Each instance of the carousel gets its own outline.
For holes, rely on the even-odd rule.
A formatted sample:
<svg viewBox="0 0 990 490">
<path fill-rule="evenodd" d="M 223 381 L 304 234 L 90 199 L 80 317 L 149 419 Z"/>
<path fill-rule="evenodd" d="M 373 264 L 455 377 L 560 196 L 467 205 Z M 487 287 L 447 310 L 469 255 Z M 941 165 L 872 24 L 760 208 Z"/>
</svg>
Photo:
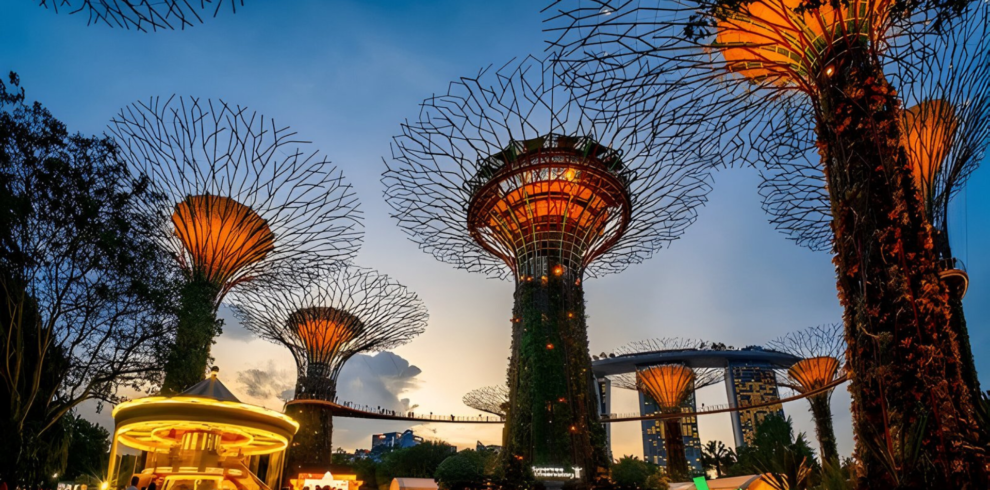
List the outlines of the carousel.
<svg viewBox="0 0 990 490">
<path fill-rule="evenodd" d="M 113 410 L 115 425 L 107 483 L 103 489 L 128 486 L 130 473 L 139 479 L 138 488 L 144 488 L 155 482 L 157 490 L 267 490 L 278 487 L 284 453 L 299 426 L 294 420 L 282 413 L 242 403 L 217 379 L 218 370 L 214 367 L 210 377 L 174 397 L 151 396 L 122 403 Z M 131 468 L 120 468 L 124 452 L 135 454 Z"/>
</svg>

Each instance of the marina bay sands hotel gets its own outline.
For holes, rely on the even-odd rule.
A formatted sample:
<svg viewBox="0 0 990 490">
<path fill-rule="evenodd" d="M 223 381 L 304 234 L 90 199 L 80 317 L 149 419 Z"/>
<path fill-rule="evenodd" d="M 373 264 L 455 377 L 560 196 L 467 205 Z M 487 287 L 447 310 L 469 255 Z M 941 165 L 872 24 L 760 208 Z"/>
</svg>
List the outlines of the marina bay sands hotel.
<svg viewBox="0 0 990 490">
<path fill-rule="evenodd" d="M 668 348 L 598 356 L 593 357 L 593 371 L 597 380 L 601 413 L 611 413 L 611 394 L 614 380 L 627 379 L 625 384 L 619 382 L 620 387 L 630 388 L 628 379 L 634 379 L 638 368 L 661 364 L 681 364 L 696 369 L 719 369 L 724 373 L 718 381 L 723 381 L 730 407 L 743 406 L 780 400 L 775 370 L 786 369 L 801 359 L 795 356 L 754 346 L 732 351 L 719 345 L 718 348 Z M 769 415 L 783 416 L 782 405 L 771 405 L 766 407 L 730 413 L 736 447 L 751 443 L 757 425 Z M 666 466 L 666 452 L 664 446 L 663 421 L 654 419 L 642 421 L 644 454 L 646 460 L 660 466 Z M 682 431 L 688 463 L 697 471 L 701 471 L 701 447 L 696 416 L 682 419 Z M 659 411 L 653 400 L 640 392 L 640 415 L 650 415 Z M 696 398 L 692 392 L 681 406 L 684 412 L 696 412 Z M 611 424 L 605 424 L 610 436 Z"/>
</svg>

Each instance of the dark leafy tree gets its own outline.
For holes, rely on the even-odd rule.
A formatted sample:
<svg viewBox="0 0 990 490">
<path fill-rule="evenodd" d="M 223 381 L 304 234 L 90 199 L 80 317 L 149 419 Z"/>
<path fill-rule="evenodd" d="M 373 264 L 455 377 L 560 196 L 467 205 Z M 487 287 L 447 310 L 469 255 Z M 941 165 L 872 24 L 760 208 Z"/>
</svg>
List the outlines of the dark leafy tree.
<svg viewBox="0 0 990 490">
<path fill-rule="evenodd" d="M 429 478 L 435 478 L 436 472 L 442 462 L 456 453 L 456 448 L 442 441 L 427 441 L 411 447 L 393 450 L 385 454 L 378 465 L 376 479 L 380 482 L 389 482 L 396 477 Z"/>
<path fill-rule="evenodd" d="M 467 449 L 445 459 L 437 468 L 435 472 L 435 478 L 440 487 L 446 490 L 467 490 L 484 488 L 486 483 L 486 456 L 474 450 Z"/>
<path fill-rule="evenodd" d="M 68 480 L 86 483 L 91 486 L 99 486 L 98 477 L 103 474 L 109 463 L 110 437 L 109 431 L 98 424 L 89 421 L 77 415 L 66 416 L 71 428 L 71 433 L 66 467 L 60 475 L 60 480 Z"/>
<path fill-rule="evenodd" d="M 323 270 L 316 278 L 304 275 L 244 291 L 233 303 L 233 309 L 246 328 L 266 339 L 289 349 L 295 359 L 298 371 L 294 398 L 285 411 L 303 427 L 295 437 L 286 459 L 286 467 L 295 472 L 322 469 L 331 459 L 332 427 L 332 408 L 325 404 L 308 402 L 334 402 L 337 394 L 337 379 L 344 364 L 356 354 L 391 349 L 406 344 L 425 330 L 429 314 L 418 296 L 391 278 L 374 270 L 342 265 Z"/>
<path fill-rule="evenodd" d="M 986 447 L 972 414 L 974 400 L 960 361 L 959 328 L 952 327 L 951 285 L 940 276 L 945 269 L 933 245 L 937 236 L 914 182 L 902 121 L 908 103 L 898 73 L 936 69 L 952 79 L 954 64 L 937 64 L 951 56 L 944 36 L 973 25 L 986 29 L 986 3 L 882 0 L 819 1 L 753 0 L 738 1 L 678 0 L 556 0 L 547 9 L 553 46 L 567 62 L 574 86 L 602 106 L 612 100 L 620 111 L 642 112 L 642 104 L 652 104 L 651 118 L 675 118 L 683 144 L 697 149 L 716 166 L 746 162 L 763 165 L 804 153 L 810 140 L 817 150 L 832 217 L 832 246 L 847 343 L 858 457 L 863 463 L 864 483 L 915 488 L 945 485 L 982 488 L 990 485 L 986 468 Z M 890 464 L 889 450 L 918 429 L 919 464 Z M 796 213 L 814 215 L 806 206 L 798 206 Z M 983 42 L 984 37 L 967 41 L 969 47 Z M 799 192 L 814 192 L 807 186 L 799 186 Z"/>
<path fill-rule="evenodd" d="M 736 459 L 735 452 L 721 441 L 711 440 L 702 446 L 701 463 L 706 470 L 715 470 L 718 478 L 722 477 L 726 470 L 736 463 Z"/>
<path fill-rule="evenodd" d="M 162 393 L 179 393 L 203 379 L 210 359 L 210 348 L 222 326 L 215 313 L 227 294 L 251 283 L 260 283 L 282 276 L 295 276 L 354 257 L 363 236 L 354 192 L 333 164 L 289 129 L 243 107 L 193 98 L 172 97 L 164 99 L 154 98 L 125 107 L 112 122 L 111 130 L 131 168 L 149 175 L 166 194 L 166 203 L 151 211 L 161 214 L 164 224 L 155 235 L 180 265 L 186 279 L 180 297 L 179 321 L 176 334 L 165 354 Z"/>
<path fill-rule="evenodd" d="M 183 29 L 202 23 L 205 16 L 217 16 L 222 10 L 235 13 L 238 6 L 243 7 L 245 0 L 39 0 L 40 5 L 58 12 L 65 12 L 71 15 L 87 16 L 87 25 L 100 24 L 108 26 L 145 32 L 163 30 Z"/>
<path fill-rule="evenodd" d="M 39 103 L 27 104 L 16 75 L 10 75 L 9 86 L 0 82 L 0 184 L 3 189 L 0 214 L 0 281 L 3 303 L 0 307 L 0 355 L 0 425 L 3 442 L 0 459 L 0 480 L 26 487 L 36 487 L 64 466 L 71 429 L 63 417 L 85 400 L 114 401 L 119 387 L 147 388 L 158 372 L 156 348 L 168 334 L 177 277 L 174 264 L 155 242 L 155 233 L 162 225 L 159 216 L 145 211 L 162 203 L 162 196 L 154 191 L 146 176 L 131 173 L 111 139 L 73 134 Z"/>
<path fill-rule="evenodd" d="M 633 456 L 624 456 L 611 465 L 611 479 L 614 484 L 614 488 L 618 490 L 663 490 L 667 488 L 665 482 L 660 476 L 658 468 Z"/>
<path fill-rule="evenodd" d="M 383 176 L 387 199 L 400 225 L 424 251 L 459 268 L 516 281 L 515 304 L 512 322 L 512 351 L 508 375 L 509 405 L 502 469 L 508 485 L 526 486 L 533 464 L 583 468 L 584 484 L 607 473 L 604 431 L 600 423 L 592 384 L 582 283 L 587 278 L 618 272 L 651 256 L 654 251 L 676 239 L 693 222 L 709 188 L 706 173 L 687 171 L 695 152 L 666 147 L 632 120 L 603 117 L 603 112 L 583 106 L 562 84 L 552 60 L 529 57 L 451 84 L 446 93 L 424 100 L 419 118 L 402 125 L 402 134 L 394 138 L 392 160 Z"/>
<path fill-rule="evenodd" d="M 732 474 L 757 474 L 770 473 L 769 483 L 779 489 L 786 489 L 788 483 L 796 486 L 790 488 L 807 488 L 811 476 L 818 468 L 813 452 L 802 432 L 795 437 L 790 419 L 777 416 L 769 416 L 757 425 L 755 437 L 752 443 L 737 449 L 737 464 L 732 467 Z"/>
</svg>

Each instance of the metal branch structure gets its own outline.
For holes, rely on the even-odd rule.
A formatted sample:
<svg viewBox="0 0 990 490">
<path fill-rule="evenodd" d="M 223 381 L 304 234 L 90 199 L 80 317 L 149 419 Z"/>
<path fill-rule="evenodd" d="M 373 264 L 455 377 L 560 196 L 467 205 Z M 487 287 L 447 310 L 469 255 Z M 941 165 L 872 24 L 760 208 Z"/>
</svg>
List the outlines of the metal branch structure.
<svg viewBox="0 0 990 490">
<path fill-rule="evenodd" d="M 505 386 L 495 385 L 475 389 L 465 394 L 462 401 L 467 406 L 476 410 L 492 414 L 504 418 L 506 415 L 509 402 L 509 391 Z"/>
<path fill-rule="evenodd" d="M 251 288 L 236 299 L 233 306 L 236 315 L 247 329 L 272 342 L 287 347 L 295 359 L 298 371 L 294 401 L 287 409 L 287 414 L 299 422 L 302 428 L 292 443 L 286 463 L 290 475 L 306 472 L 327 471 L 331 458 L 332 428 L 332 413 L 325 405 L 300 403 L 305 400 L 335 401 L 338 376 L 345 363 L 359 353 L 389 350 L 409 342 L 424 331 L 428 320 L 428 311 L 418 296 L 391 278 L 373 270 L 347 265 L 340 265 L 325 270 L 314 280 L 306 276 L 299 276 L 269 288 Z"/>
<path fill-rule="evenodd" d="M 40 0 L 40 6 L 51 9 L 57 13 L 63 11 L 71 15 L 86 15 L 88 25 L 99 24 L 128 30 L 132 29 L 143 32 L 163 30 L 181 30 L 203 23 L 205 16 L 217 16 L 222 10 L 236 13 L 237 7 L 244 7 L 244 0 Z"/>
<path fill-rule="evenodd" d="M 356 195 L 332 162 L 297 137 L 296 133 L 253 111 L 226 102 L 174 97 L 154 98 L 127 106 L 113 119 L 110 128 L 124 158 L 135 173 L 148 175 L 174 208 L 153 210 L 164 215 L 169 226 L 160 231 L 161 242 L 179 263 L 188 279 L 181 300 L 180 319 L 174 344 L 166 360 L 163 392 L 177 394 L 203 378 L 213 338 L 220 332 L 215 312 L 228 293 L 235 295 L 245 284 L 267 282 L 282 276 L 302 274 L 313 269 L 352 258 L 360 246 L 363 233 Z"/>
<path fill-rule="evenodd" d="M 683 412 L 682 408 L 685 402 L 695 390 L 721 382 L 724 378 L 724 369 L 712 368 L 695 369 L 679 364 L 665 364 L 638 368 L 636 372 L 613 377 L 612 384 L 617 387 L 636 390 L 651 398 L 659 408 L 661 413 L 669 414 Z M 667 453 L 667 472 L 676 480 L 688 478 L 689 470 L 680 420 L 674 418 L 664 419 L 664 442 Z"/>
<path fill-rule="evenodd" d="M 709 346 L 716 345 L 702 340 L 678 337 L 665 337 L 661 338 L 655 338 L 636 341 L 633 341 L 626 345 L 618 347 L 614 351 L 614 355 L 627 355 L 650 352 L 693 350 L 703 349 Z"/>
<path fill-rule="evenodd" d="M 789 388 L 801 394 L 818 391 L 843 376 L 846 347 L 842 323 L 821 325 L 798 331 L 768 342 L 767 346 L 775 350 L 788 353 L 803 358 L 779 376 L 778 385 Z M 838 461 L 839 458 L 833 426 L 830 402 L 833 390 L 827 390 L 808 397 L 816 427 L 816 434 L 820 443 L 822 461 Z"/>
<path fill-rule="evenodd" d="M 550 45 L 570 74 L 568 82 L 583 97 L 624 114 L 652 113 L 655 119 L 677 115 L 681 144 L 693 147 L 714 166 L 752 164 L 772 169 L 777 162 L 797 160 L 799 164 L 782 179 L 800 182 L 792 189 L 775 194 L 771 207 L 804 244 L 820 248 L 827 243 L 833 248 L 850 357 L 858 456 L 864 463 L 863 481 L 876 485 L 910 482 L 914 485 L 990 483 L 985 464 L 987 443 L 977 430 L 970 384 L 966 382 L 957 335 L 945 335 L 954 315 L 949 293 L 957 285 L 939 276 L 948 269 L 930 245 L 939 237 L 931 222 L 937 219 L 915 187 L 908 146 L 927 133 L 938 139 L 959 130 L 953 125 L 930 131 L 926 122 L 904 129 L 905 108 L 934 99 L 915 96 L 911 89 L 922 73 L 916 66 L 937 66 L 935 78 L 948 88 L 965 80 L 950 61 L 956 50 L 975 49 L 977 58 L 985 57 L 987 4 L 978 1 L 955 10 L 939 2 L 883 0 L 825 2 L 794 0 L 553 0 L 545 10 Z M 885 463 L 905 456 L 887 453 L 896 445 L 894 433 L 917 433 L 926 464 L 896 463 L 907 472 L 900 474 Z M 827 234 L 815 225 L 830 220 L 815 204 L 827 196 L 832 232 Z M 811 175 L 819 179 L 822 185 L 803 181 Z"/>
<path fill-rule="evenodd" d="M 553 59 L 528 57 L 451 83 L 446 93 L 425 99 L 418 119 L 402 124 L 402 134 L 394 138 L 392 159 L 383 177 L 386 198 L 401 228 L 426 252 L 459 268 L 499 278 L 513 277 L 516 285 L 512 351 L 509 372 L 510 405 L 506 438 L 501 456 L 506 479 L 516 485 L 530 479 L 532 466 L 582 468 L 585 485 L 602 475 L 606 464 L 604 437 L 593 392 L 582 286 L 583 279 L 618 272 L 651 256 L 659 248 L 678 238 L 696 218 L 696 207 L 704 203 L 710 186 L 693 150 L 670 147 L 634 120 L 607 116 L 608 112 L 581 103 L 563 87 Z"/>
</svg>

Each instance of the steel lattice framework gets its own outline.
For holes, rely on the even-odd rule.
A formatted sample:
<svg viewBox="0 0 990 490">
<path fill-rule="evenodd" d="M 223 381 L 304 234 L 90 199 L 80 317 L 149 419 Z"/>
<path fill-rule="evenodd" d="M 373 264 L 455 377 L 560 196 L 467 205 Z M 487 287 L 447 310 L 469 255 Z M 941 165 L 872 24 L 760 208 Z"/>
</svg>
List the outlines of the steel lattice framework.
<svg viewBox="0 0 990 490">
<path fill-rule="evenodd" d="M 633 120 L 605 116 L 606 112 L 582 104 L 562 86 L 552 60 L 528 57 L 496 69 L 482 69 L 477 76 L 453 82 L 446 93 L 424 100 L 418 120 L 402 124 L 402 134 L 394 138 L 392 161 L 383 177 L 387 199 L 400 225 L 425 252 L 460 268 L 501 278 L 539 275 L 520 265 L 540 254 L 536 241 L 562 242 L 568 266 L 585 270 L 593 277 L 616 272 L 650 257 L 656 249 L 678 238 L 696 218 L 696 207 L 704 203 L 709 189 L 707 173 L 696 170 L 694 154 L 651 138 L 649 127 L 638 126 Z M 562 220 L 543 239 L 536 228 L 527 228 L 520 216 L 545 212 Z M 521 207 L 499 208 L 485 196 L 497 193 L 512 198 L 514 189 Z M 579 155 L 589 166 L 581 168 L 581 161 L 561 162 L 560 152 Z M 567 202 L 552 195 L 582 195 L 588 197 Z M 543 188 L 524 188 L 529 181 L 545 183 Z M 551 196 L 539 204 L 540 194 Z M 486 219 L 498 224 L 486 228 Z M 568 183 L 574 178 L 586 185 Z M 503 234 L 495 228 L 512 229 Z"/>
<path fill-rule="evenodd" d="M 943 260 L 952 258 L 948 236 L 948 211 L 950 202 L 965 186 L 967 179 L 983 160 L 990 140 L 990 35 L 987 10 L 976 9 L 954 28 L 939 37 L 927 32 L 909 32 L 892 48 L 901 60 L 888 66 L 901 84 L 900 95 L 905 109 L 905 129 L 912 137 L 905 145 L 917 175 L 923 166 L 924 177 L 919 187 L 928 218 L 943 238 L 935 243 Z M 813 114 L 796 107 L 789 107 L 782 122 L 774 125 L 773 138 L 767 138 L 761 152 L 775 146 L 789 150 L 766 162 L 760 192 L 764 199 L 764 207 L 776 227 L 800 245 L 816 251 L 829 251 L 832 245 L 831 212 L 828 193 L 815 143 Z M 907 126 L 912 111 L 927 121 L 923 124 L 912 124 L 913 132 Z"/>
<path fill-rule="evenodd" d="M 63 11 L 73 14 L 86 15 L 88 25 L 99 24 L 126 29 L 132 29 L 144 32 L 150 31 L 184 29 L 202 23 L 205 16 L 216 16 L 223 10 L 228 10 L 235 14 L 238 7 L 243 7 L 245 0 L 40 0 L 40 5 L 58 12 Z"/>
<path fill-rule="evenodd" d="M 472 390 L 465 394 L 462 401 L 467 406 L 476 410 L 496 415 L 504 418 L 509 401 L 509 393 L 507 387 L 500 385 L 482 387 Z"/>
<path fill-rule="evenodd" d="M 332 453 L 333 407 L 318 401 L 335 402 L 338 376 L 345 363 L 359 353 L 388 350 L 407 343 L 424 331 L 428 320 L 428 312 L 418 296 L 391 278 L 376 271 L 345 264 L 322 270 L 315 280 L 307 275 L 294 276 L 265 288 L 252 288 L 238 297 L 233 307 L 235 314 L 247 329 L 272 342 L 287 347 L 295 359 L 298 371 L 294 403 L 288 406 L 287 413 L 300 423 L 301 429 L 294 440 L 286 461 L 286 467 L 290 475 L 317 470 L 328 471 Z"/>
<path fill-rule="evenodd" d="M 677 337 L 661 337 L 635 341 L 617 348 L 613 351 L 615 355 L 626 355 L 651 352 L 689 350 L 703 349 L 710 344 L 705 341 L 696 339 Z"/>
<path fill-rule="evenodd" d="M 221 297 L 237 284 L 263 277 L 297 273 L 352 258 L 360 247 L 363 234 L 357 197 L 341 173 L 328 159 L 288 128 L 246 108 L 219 101 L 176 97 L 154 98 L 125 107 L 113 120 L 110 128 L 121 149 L 121 153 L 135 171 L 149 175 L 177 207 L 161 211 L 169 214 L 172 227 L 161 233 L 168 247 L 189 275 L 202 274 L 220 282 Z"/>
<path fill-rule="evenodd" d="M 799 393 L 814 393 L 829 385 L 844 375 L 846 346 L 843 325 L 839 323 L 821 325 L 788 334 L 767 343 L 768 347 L 803 358 L 785 371 L 777 371 L 778 384 Z M 816 432 L 821 448 L 823 461 L 837 460 L 838 455 L 830 405 L 831 396 L 834 390 L 828 390 L 808 397 L 816 426 Z"/>
<path fill-rule="evenodd" d="M 428 318 L 426 307 L 417 295 L 389 277 L 374 270 L 342 265 L 326 269 L 314 282 L 304 275 L 295 280 L 287 280 L 273 287 L 249 289 L 236 299 L 232 307 L 247 329 L 272 342 L 287 347 L 297 363 L 299 382 L 295 398 L 317 398 L 332 401 L 336 391 L 336 379 L 347 360 L 359 353 L 389 350 L 407 343 L 424 331 Z"/>
</svg>

